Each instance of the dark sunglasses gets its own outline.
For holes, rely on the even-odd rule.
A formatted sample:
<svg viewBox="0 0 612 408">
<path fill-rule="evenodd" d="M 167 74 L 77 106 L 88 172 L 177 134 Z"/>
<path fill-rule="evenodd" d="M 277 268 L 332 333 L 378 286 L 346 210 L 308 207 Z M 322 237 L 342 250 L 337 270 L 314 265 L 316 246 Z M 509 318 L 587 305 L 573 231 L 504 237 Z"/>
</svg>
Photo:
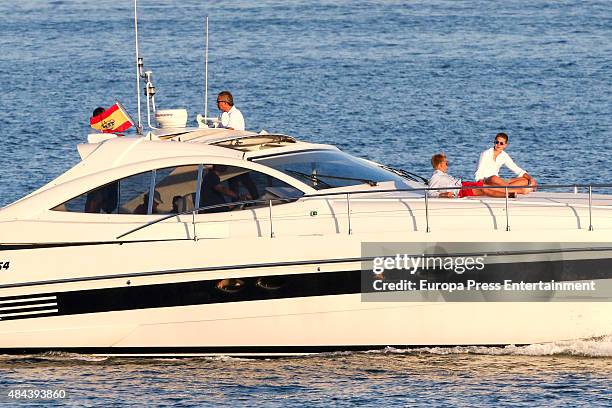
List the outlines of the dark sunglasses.
<svg viewBox="0 0 612 408">
<path fill-rule="evenodd" d="M 507 143 L 500 141 L 496 141 L 498 140 L 494 141 L 494 145 L 499 145 L 497 144 L 501 145 L 505 145 Z"/>
</svg>

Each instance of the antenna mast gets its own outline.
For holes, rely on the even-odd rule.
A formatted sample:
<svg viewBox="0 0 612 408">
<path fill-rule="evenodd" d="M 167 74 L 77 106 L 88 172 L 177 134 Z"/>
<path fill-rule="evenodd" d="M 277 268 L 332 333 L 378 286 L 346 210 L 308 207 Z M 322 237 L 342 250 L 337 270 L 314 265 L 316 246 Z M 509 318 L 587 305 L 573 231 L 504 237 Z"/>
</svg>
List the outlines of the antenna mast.
<svg viewBox="0 0 612 408">
<path fill-rule="evenodd" d="M 208 15 L 206 15 L 205 20 L 205 90 L 204 113 L 204 117 L 208 119 L 208 37 L 209 39 L 208 30 Z"/>
<path fill-rule="evenodd" d="M 134 0 L 134 18 L 135 40 L 136 62 L 136 78 L 137 98 L 137 102 L 138 122 L 136 130 L 138 134 L 142 134 L 141 111 L 140 84 L 140 79 L 142 75 L 143 61 L 139 54 L 138 31 L 137 3 L 137 0 Z"/>
</svg>

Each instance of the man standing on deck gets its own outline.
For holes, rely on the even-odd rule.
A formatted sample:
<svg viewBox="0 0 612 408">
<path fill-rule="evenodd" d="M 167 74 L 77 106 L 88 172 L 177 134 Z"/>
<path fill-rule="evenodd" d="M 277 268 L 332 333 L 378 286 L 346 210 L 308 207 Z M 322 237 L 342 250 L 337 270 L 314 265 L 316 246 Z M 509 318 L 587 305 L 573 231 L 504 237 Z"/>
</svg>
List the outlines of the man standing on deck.
<svg viewBox="0 0 612 408">
<path fill-rule="evenodd" d="M 228 91 L 221 91 L 217 97 L 217 106 L 222 111 L 221 122 L 222 127 L 234 130 L 245 130 L 245 122 L 242 113 L 234 106 L 232 94 Z"/>
</svg>

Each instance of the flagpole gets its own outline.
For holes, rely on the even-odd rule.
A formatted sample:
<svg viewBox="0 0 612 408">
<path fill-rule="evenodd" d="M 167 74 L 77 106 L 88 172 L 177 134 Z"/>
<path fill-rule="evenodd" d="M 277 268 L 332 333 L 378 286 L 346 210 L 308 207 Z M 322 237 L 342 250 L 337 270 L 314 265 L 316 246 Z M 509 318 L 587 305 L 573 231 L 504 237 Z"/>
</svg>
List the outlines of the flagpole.
<svg viewBox="0 0 612 408">
<path fill-rule="evenodd" d="M 139 54 L 138 31 L 137 3 L 137 0 L 134 0 L 134 20 L 135 40 L 136 62 L 136 76 L 137 108 L 138 116 L 137 133 L 142 135 L 141 112 L 140 84 L 141 71 L 142 69 L 142 60 Z"/>
</svg>

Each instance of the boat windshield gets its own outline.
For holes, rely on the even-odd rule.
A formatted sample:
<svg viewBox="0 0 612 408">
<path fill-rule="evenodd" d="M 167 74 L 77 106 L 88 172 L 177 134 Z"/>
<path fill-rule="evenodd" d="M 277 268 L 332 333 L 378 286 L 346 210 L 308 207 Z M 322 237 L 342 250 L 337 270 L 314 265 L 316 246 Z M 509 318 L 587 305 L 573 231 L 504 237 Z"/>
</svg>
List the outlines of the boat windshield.
<svg viewBox="0 0 612 408">
<path fill-rule="evenodd" d="M 396 181 L 405 183 L 405 179 L 396 174 L 368 162 L 339 151 L 331 150 L 317 150 L 315 151 L 305 151 L 258 158 L 254 158 L 253 161 L 280 171 L 309 185 L 318 190 L 364 184 L 375 185 L 379 182 L 388 181 Z"/>
</svg>

